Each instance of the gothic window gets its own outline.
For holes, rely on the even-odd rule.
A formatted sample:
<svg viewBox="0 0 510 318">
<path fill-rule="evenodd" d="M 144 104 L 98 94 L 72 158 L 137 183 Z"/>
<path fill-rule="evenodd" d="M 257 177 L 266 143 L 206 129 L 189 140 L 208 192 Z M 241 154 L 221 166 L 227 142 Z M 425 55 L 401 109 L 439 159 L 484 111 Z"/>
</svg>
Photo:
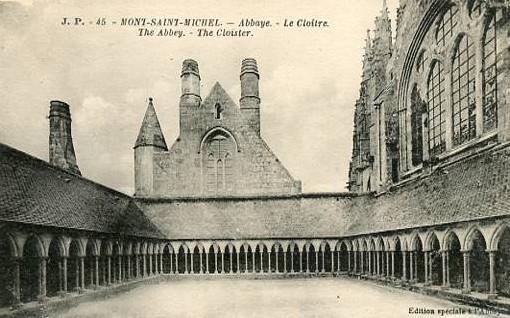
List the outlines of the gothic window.
<svg viewBox="0 0 510 318">
<path fill-rule="evenodd" d="M 483 8 L 482 7 L 482 0 L 471 0 L 468 7 L 471 18 L 477 18 L 480 16 L 481 16 Z"/>
<path fill-rule="evenodd" d="M 476 119 L 475 84 L 475 52 L 472 41 L 465 34 L 459 42 L 453 58 L 452 73 L 452 109 L 453 145 L 459 145 L 475 137 L 476 135 Z"/>
<path fill-rule="evenodd" d="M 435 61 L 430 72 L 427 88 L 428 115 L 429 123 L 428 122 L 429 129 L 429 149 L 430 157 L 437 156 L 446 150 L 445 138 L 446 127 L 445 122 L 445 93 L 443 67 L 439 61 Z"/>
<path fill-rule="evenodd" d="M 420 54 L 417 60 L 416 70 L 420 73 L 424 72 L 425 69 L 427 65 L 428 58 L 425 51 L 424 49 Z"/>
<path fill-rule="evenodd" d="M 449 8 L 443 15 L 441 19 L 437 25 L 436 34 L 436 41 L 438 45 L 445 45 L 448 39 L 451 38 L 455 31 L 458 24 L 458 7 L 454 5 Z"/>
<path fill-rule="evenodd" d="M 483 81 L 482 85 L 483 95 L 482 94 L 483 102 L 483 117 L 484 131 L 489 131 L 497 127 L 497 70 L 496 66 L 497 56 L 496 31 L 496 17 L 494 14 L 489 21 L 486 27 L 483 39 Z"/>
<path fill-rule="evenodd" d="M 235 144 L 231 137 L 221 131 L 209 137 L 204 146 L 203 152 L 206 156 L 204 159 L 204 165 L 205 169 L 204 173 L 205 177 L 205 188 L 208 193 L 215 194 L 225 193 L 231 191 L 233 186 L 233 165 L 232 154 L 235 149 Z"/>
<path fill-rule="evenodd" d="M 416 85 L 413 88 L 411 95 L 411 127 L 412 165 L 416 166 L 422 163 L 423 157 L 423 144 L 422 137 L 423 133 L 422 120 L 422 111 L 423 103 Z"/>
<path fill-rule="evenodd" d="M 222 107 L 218 102 L 215 106 L 215 119 L 221 119 L 222 115 L 223 108 Z"/>
</svg>

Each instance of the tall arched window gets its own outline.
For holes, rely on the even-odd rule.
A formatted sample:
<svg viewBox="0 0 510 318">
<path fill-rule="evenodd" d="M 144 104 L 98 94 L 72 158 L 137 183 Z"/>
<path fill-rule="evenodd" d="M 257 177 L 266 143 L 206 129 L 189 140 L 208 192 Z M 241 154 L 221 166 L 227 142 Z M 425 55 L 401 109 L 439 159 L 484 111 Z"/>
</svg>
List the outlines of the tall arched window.
<svg viewBox="0 0 510 318">
<path fill-rule="evenodd" d="M 457 47 L 453 58 L 452 73 L 452 115 L 453 145 L 459 145 L 475 137 L 476 135 L 476 110 L 475 87 L 475 52 L 473 45 L 468 36 L 464 35 L 460 40 Z"/>
<path fill-rule="evenodd" d="M 436 156 L 445 151 L 446 149 L 445 136 L 446 130 L 445 119 L 445 93 L 444 82 L 443 67 L 439 61 L 435 61 L 430 72 L 427 88 L 428 116 L 429 138 L 429 151 L 430 157 Z"/>
<path fill-rule="evenodd" d="M 483 89 L 483 121 L 484 131 L 489 131 L 497 127 L 497 70 L 496 66 L 497 56 L 496 29 L 496 15 L 494 14 L 489 20 L 484 33 L 483 40 L 483 81 L 482 85 Z"/>
<path fill-rule="evenodd" d="M 439 21 L 437 25 L 436 34 L 436 43 L 439 45 L 445 45 L 448 39 L 451 38 L 455 31 L 458 24 L 458 7 L 454 5 L 449 8 L 443 15 Z"/>
<path fill-rule="evenodd" d="M 204 157 L 204 179 L 206 192 L 212 194 L 229 193 L 233 188 L 233 164 L 232 155 L 235 149 L 235 144 L 231 137 L 222 131 L 218 131 L 218 132 L 208 137 L 203 146 L 202 152 Z"/>
<path fill-rule="evenodd" d="M 422 111 L 423 103 L 416 85 L 414 85 L 411 95 L 411 132 L 412 154 L 412 163 L 414 167 L 422 163 L 423 157 L 423 142 Z"/>
</svg>

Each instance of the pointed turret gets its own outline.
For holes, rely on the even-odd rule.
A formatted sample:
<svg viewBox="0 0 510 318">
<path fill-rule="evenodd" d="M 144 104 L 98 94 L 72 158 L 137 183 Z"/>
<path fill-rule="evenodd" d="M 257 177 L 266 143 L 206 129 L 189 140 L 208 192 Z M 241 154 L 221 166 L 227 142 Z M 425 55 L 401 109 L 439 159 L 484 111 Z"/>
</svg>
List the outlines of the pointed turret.
<svg viewBox="0 0 510 318">
<path fill-rule="evenodd" d="M 153 181 L 153 168 L 154 154 L 159 152 L 168 151 L 164 136 L 161 129 L 160 124 L 155 111 L 152 98 L 149 98 L 149 102 L 139 133 L 134 148 L 135 170 L 135 196 L 151 196 L 154 190 Z"/>
<path fill-rule="evenodd" d="M 160 148 L 166 151 L 168 150 L 163 133 L 162 132 L 159 121 L 157 117 L 155 109 L 153 105 L 153 99 L 149 97 L 149 103 L 134 147 L 135 148 L 142 146 L 152 146 Z"/>
</svg>

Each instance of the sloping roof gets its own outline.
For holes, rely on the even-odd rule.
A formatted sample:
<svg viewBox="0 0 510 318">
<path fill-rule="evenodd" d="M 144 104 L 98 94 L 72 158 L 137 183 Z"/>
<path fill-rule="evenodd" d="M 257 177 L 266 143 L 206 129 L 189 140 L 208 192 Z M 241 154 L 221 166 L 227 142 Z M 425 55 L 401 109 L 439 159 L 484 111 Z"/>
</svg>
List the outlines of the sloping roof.
<svg viewBox="0 0 510 318">
<path fill-rule="evenodd" d="M 155 146 L 164 149 L 165 151 L 168 150 L 167 145 L 158 120 L 155 109 L 153 105 L 152 98 L 149 98 L 149 103 L 135 144 L 134 148 L 141 146 Z"/>
<path fill-rule="evenodd" d="M 510 216 L 510 148 L 489 152 L 437 170 L 429 175 L 411 182 L 380 196 L 368 195 L 353 196 L 340 193 L 336 194 L 303 194 L 269 197 L 221 198 L 142 199 L 138 201 L 146 213 L 170 239 L 236 239 L 314 237 L 341 237 L 441 224 L 459 222 L 498 216 Z"/>
<path fill-rule="evenodd" d="M 156 226 L 151 222 L 137 206 L 130 197 L 81 177 L 67 172 L 22 152 L 0 143 L 0 221 L 7 221 L 47 226 L 61 227 L 108 233 L 116 233 L 132 236 L 162 238 L 162 234 Z"/>
</svg>

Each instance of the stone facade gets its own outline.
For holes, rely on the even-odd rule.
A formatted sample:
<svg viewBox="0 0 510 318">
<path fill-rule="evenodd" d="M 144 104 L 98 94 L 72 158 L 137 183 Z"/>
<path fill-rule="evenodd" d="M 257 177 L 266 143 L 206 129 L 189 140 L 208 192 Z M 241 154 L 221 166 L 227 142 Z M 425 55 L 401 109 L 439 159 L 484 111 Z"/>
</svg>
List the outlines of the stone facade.
<svg viewBox="0 0 510 318">
<path fill-rule="evenodd" d="M 255 59 L 245 59 L 242 64 L 241 75 L 241 93 L 240 106 L 235 104 L 219 83 L 215 84 L 206 98 L 202 101 L 200 94 L 200 78 L 198 64 L 192 60 L 184 61 L 181 77 L 182 83 L 182 94 L 180 102 L 180 135 L 168 151 L 151 100 L 135 147 L 135 195 L 141 197 L 172 197 L 225 196 L 281 194 L 299 193 L 302 185 L 292 177 L 260 136 L 260 102 L 258 86 L 259 76 Z"/>
<path fill-rule="evenodd" d="M 510 84 L 509 80 L 510 52 L 508 3 L 501 1 L 458 0 L 447 1 L 401 0 L 397 15 L 396 39 L 391 38 L 391 25 L 385 5 L 377 20 L 373 40 L 368 35 L 364 62 L 360 96 L 356 106 L 353 154 L 350 169 L 349 189 L 355 192 L 385 191 L 392 185 L 426 174 L 441 166 L 470 156 L 491 144 L 507 142 L 509 135 L 509 112 Z"/>
</svg>

